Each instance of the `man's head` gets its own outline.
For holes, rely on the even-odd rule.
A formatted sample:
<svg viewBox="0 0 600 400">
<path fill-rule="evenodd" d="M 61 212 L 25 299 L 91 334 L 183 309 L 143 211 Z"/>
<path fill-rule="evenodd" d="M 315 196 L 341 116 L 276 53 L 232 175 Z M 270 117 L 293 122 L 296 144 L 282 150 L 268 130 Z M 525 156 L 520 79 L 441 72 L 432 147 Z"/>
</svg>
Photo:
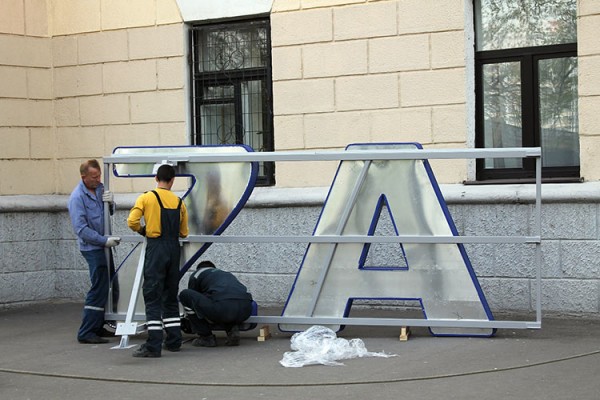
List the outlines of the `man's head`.
<svg viewBox="0 0 600 400">
<path fill-rule="evenodd" d="M 94 159 L 91 159 L 84 162 L 80 165 L 80 174 L 83 182 L 86 187 L 91 190 L 95 190 L 101 182 L 101 170 L 98 161 Z"/>
<path fill-rule="evenodd" d="M 173 166 L 166 164 L 162 164 L 158 169 L 156 175 L 156 181 L 159 182 L 166 183 L 170 183 L 174 180 L 175 176 L 175 170 Z"/>
<path fill-rule="evenodd" d="M 216 266 L 210 261 L 201 261 L 197 266 L 196 270 L 199 270 L 205 268 L 216 268 Z"/>
</svg>

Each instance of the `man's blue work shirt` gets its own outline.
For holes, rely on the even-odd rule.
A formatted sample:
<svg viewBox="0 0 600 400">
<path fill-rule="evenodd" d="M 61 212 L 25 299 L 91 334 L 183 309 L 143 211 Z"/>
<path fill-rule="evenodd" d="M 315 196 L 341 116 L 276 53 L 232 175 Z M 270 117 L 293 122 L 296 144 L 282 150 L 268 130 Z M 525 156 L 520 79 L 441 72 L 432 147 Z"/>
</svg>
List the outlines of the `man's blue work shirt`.
<svg viewBox="0 0 600 400">
<path fill-rule="evenodd" d="M 104 231 L 104 218 L 103 214 L 104 208 L 104 204 L 102 200 L 102 195 L 104 191 L 103 185 L 99 184 L 95 191 L 95 197 L 91 194 L 82 181 L 80 181 L 76 188 L 72 191 L 68 204 L 68 208 L 73 228 L 78 240 L 81 251 L 88 251 L 102 249 L 105 245 L 108 238 L 102 235 Z"/>
</svg>

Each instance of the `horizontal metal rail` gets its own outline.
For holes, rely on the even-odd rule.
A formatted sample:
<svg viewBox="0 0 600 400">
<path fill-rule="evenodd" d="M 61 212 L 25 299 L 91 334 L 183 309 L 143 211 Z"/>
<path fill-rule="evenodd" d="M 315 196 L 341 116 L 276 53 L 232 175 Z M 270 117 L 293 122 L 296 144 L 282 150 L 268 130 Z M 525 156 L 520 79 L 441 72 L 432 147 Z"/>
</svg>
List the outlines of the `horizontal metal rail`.
<svg viewBox="0 0 600 400">
<path fill-rule="evenodd" d="M 438 243 L 445 244 L 472 243 L 541 243 L 541 237 L 479 236 L 405 236 L 401 235 L 393 236 L 344 235 L 343 236 L 327 235 L 302 236 L 224 236 L 195 235 L 181 241 L 198 242 L 231 243 L 245 243 L 249 242 L 256 243 L 421 243 L 434 244 Z"/>
<path fill-rule="evenodd" d="M 203 154 L 196 153 L 192 154 L 188 153 L 142 154 L 137 155 L 125 154 L 115 154 L 104 157 L 104 162 L 116 164 L 155 163 L 164 161 L 187 162 L 240 162 L 263 161 L 323 161 L 366 160 L 399 160 L 422 159 L 463 159 L 486 158 L 518 158 L 541 157 L 541 148 L 506 148 L 504 149 L 462 149 L 458 150 L 444 149 L 436 149 L 426 150 L 422 149 L 406 150 L 365 150 L 351 149 L 343 151 L 295 151 L 271 152 L 225 153 L 214 152 Z"/>
<path fill-rule="evenodd" d="M 299 236 L 267 236 L 245 235 L 192 235 L 179 241 L 183 243 L 414 243 L 437 244 L 480 243 L 531 243 L 529 244 L 541 243 L 541 237 L 537 236 L 428 236 L 412 235 L 382 236 L 354 235 L 345 235 L 341 236 L 331 235 Z M 142 242 L 143 238 L 136 235 L 121 236 L 122 242 Z"/>
<path fill-rule="evenodd" d="M 502 321 L 492 320 L 488 321 L 467 319 L 459 320 L 427 319 L 373 318 L 360 318 L 346 317 L 342 318 L 308 317 L 260 316 L 251 316 L 244 322 L 255 323 L 278 324 L 319 325 L 346 325 L 369 326 L 396 326 L 445 327 L 468 328 L 496 328 L 519 329 L 537 329 L 541 328 L 541 321 Z"/>
</svg>

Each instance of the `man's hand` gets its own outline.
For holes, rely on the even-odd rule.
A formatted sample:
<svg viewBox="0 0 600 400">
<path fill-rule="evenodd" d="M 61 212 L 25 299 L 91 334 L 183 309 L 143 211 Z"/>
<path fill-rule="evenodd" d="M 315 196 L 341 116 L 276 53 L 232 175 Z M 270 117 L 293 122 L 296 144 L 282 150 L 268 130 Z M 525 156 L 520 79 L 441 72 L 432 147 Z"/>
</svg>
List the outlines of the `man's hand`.
<svg viewBox="0 0 600 400">
<path fill-rule="evenodd" d="M 114 196 L 112 192 L 108 191 L 104 191 L 102 196 L 102 200 L 103 202 L 107 202 L 112 204 L 114 201 Z"/>
<path fill-rule="evenodd" d="M 146 226 L 144 225 L 145 226 L 141 226 L 141 229 L 136 233 L 138 233 L 142 236 L 145 236 L 146 234 Z"/>
<path fill-rule="evenodd" d="M 108 237 L 105 246 L 108 247 L 114 247 L 120 244 L 121 237 Z"/>
</svg>

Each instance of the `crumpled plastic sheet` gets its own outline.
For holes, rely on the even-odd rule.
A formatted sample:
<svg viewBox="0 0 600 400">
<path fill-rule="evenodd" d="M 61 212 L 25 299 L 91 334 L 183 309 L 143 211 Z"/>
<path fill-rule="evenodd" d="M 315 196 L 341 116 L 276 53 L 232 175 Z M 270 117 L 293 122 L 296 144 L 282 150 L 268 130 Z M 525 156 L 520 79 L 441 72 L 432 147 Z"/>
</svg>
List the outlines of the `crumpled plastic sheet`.
<svg viewBox="0 0 600 400">
<path fill-rule="evenodd" d="M 285 367 L 300 367 L 308 365 L 320 364 L 330 366 L 343 366 L 344 364 L 337 361 L 340 360 L 367 357 L 395 357 L 396 355 L 383 352 L 369 352 L 366 348 L 364 342 L 360 339 L 356 339 L 347 340 L 343 338 L 338 338 L 335 332 L 329 328 L 316 325 L 302 332 L 295 333 L 291 338 L 291 351 L 285 353 L 279 363 Z"/>
</svg>

